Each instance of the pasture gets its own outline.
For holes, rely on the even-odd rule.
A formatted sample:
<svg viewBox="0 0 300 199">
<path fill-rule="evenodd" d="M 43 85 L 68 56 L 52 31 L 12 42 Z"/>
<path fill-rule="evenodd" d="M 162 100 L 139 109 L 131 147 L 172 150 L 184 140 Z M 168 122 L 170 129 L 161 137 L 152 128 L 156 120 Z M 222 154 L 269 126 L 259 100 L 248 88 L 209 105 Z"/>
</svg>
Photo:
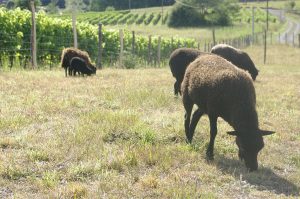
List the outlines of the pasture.
<svg viewBox="0 0 300 199">
<path fill-rule="evenodd" d="M 205 115 L 198 124 L 192 145 L 186 144 L 183 123 L 184 111 L 180 97 L 174 97 L 173 90 L 174 80 L 168 67 L 127 70 L 118 68 L 107 68 L 97 71 L 97 76 L 85 77 L 65 77 L 62 69 L 30 71 L 24 70 L 0 71 L 0 198 L 201 198 L 299 198 L 300 186 L 300 76 L 300 49 L 286 46 L 271 46 L 268 50 L 268 64 L 263 64 L 263 47 L 254 46 L 246 49 L 260 72 L 255 83 L 257 98 L 257 109 L 261 128 L 276 131 L 274 135 L 265 137 L 265 146 L 258 156 L 259 168 L 257 172 L 248 173 L 243 162 L 238 160 L 237 149 L 233 138 L 224 133 L 232 129 L 224 120 L 218 119 L 218 132 L 215 145 L 215 159 L 212 163 L 205 162 L 205 152 L 209 137 L 209 122 Z"/>
</svg>

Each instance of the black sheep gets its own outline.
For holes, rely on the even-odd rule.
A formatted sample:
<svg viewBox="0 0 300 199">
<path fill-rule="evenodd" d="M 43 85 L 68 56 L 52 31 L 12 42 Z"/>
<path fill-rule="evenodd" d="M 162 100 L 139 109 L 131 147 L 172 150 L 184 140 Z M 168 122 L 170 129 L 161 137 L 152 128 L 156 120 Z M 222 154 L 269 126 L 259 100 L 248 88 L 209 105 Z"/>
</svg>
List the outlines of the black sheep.
<svg viewBox="0 0 300 199">
<path fill-rule="evenodd" d="M 245 161 L 246 166 L 250 171 L 257 170 L 258 166 L 257 159 L 258 152 L 264 147 L 263 136 L 275 133 L 270 131 L 264 131 L 259 129 L 258 118 L 256 110 L 256 95 L 252 80 L 249 74 L 233 65 L 233 64 L 219 56 L 211 54 L 200 56 L 188 66 L 183 80 L 181 89 L 182 93 L 183 103 L 185 110 L 185 131 L 188 143 L 192 141 L 193 136 L 197 123 L 203 114 L 207 114 L 210 122 L 210 140 L 206 154 L 208 159 L 213 159 L 213 154 L 214 142 L 217 132 L 217 118 L 221 117 L 233 127 L 234 131 L 227 133 L 236 136 L 236 143 L 239 149 L 239 158 Z M 191 112 L 195 103 L 198 107 L 191 118 Z"/>
<path fill-rule="evenodd" d="M 96 67 L 92 64 L 89 56 L 87 52 L 86 51 L 78 50 L 80 49 L 69 47 L 71 48 L 67 48 L 63 49 L 61 57 L 61 65 L 65 70 L 65 77 L 69 72 L 69 75 L 73 75 L 75 73 L 70 68 L 71 59 L 74 57 L 79 57 L 83 59 L 86 62 L 90 69 L 92 69 L 93 73 L 96 73 Z M 67 72 L 68 70 L 68 73 Z"/>
<path fill-rule="evenodd" d="M 171 53 L 169 63 L 170 68 L 173 76 L 176 80 L 174 84 L 174 94 L 177 95 L 178 95 L 179 92 L 181 94 L 180 88 L 182 80 L 183 80 L 186 68 L 190 63 L 196 59 L 199 55 L 206 54 L 206 53 L 200 51 L 195 49 L 189 48 L 178 48 Z"/>
<path fill-rule="evenodd" d="M 249 72 L 253 80 L 255 80 L 257 76 L 259 71 L 256 68 L 253 62 L 247 53 L 239 49 L 237 49 L 233 47 L 226 44 L 218 44 L 211 49 L 211 53 L 217 54 L 218 55 L 224 58 L 229 61 L 236 66 Z"/>
<path fill-rule="evenodd" d="M 95 70 L 91 69 L 85 61 L 85 60 L 79 57 L 73 57 L 70 62 L 70 71 L 72 71 L 71 74 L 72 72 L 75 77 L 77 71 L 78 73 L 83 75 L 85 74 L 89 75 L 97 73 L 96 72 Z"/>
</svg>

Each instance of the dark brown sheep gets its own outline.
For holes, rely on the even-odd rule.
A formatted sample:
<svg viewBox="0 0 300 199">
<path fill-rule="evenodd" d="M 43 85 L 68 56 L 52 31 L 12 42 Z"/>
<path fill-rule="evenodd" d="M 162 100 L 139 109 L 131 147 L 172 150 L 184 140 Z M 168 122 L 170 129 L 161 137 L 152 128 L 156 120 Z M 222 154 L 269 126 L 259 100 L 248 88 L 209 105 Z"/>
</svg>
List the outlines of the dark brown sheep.
<svg viewBox="0 0 300 199">
<path fill-rule="evenodd" d="M 73 72 L 70 68 L 70 63 L 72 58 L 75 57 L 79 57 L 83 59 L 92 70 L 96 73 L 96 67 L 92 64 L 89 56 L 87 52 L 85 51 L 80 50 L 75 48 L 69 47 L 71 48 L 66 48 L 62 51 L 61 60 L 61 65 L 65 70 L 65 75 L 66 77 L 68 72 L 71 77 Z M 68 70 L 69 68 L 69 72 Z"/>
<path fill-rule="evenodd" d="M 211 49 L 211 53 L 217 54 L 218 55 L 224 58 L 232 63 L 236 66 L 249 72 L 253 80 L 255 80 L 258 74 L 258 71 L 255 66 L 253 62 L 247 53 L 239 49 L 237 49 L 233 47 L 226 44 L 218 44 Z"/>
<path fill-rule="evenodd" d="M 210 140 L 206 154 L 208 159 L 213 159 L 213 154 L 214 142 L 217 132 L 217 118 L 221 117 L 233 127 L 234 131 L 227 133 L 236 136 L 236 143 L 239 149 L 239 158 L 245 161 L 246 166 L 250 171 L 257 170 L 258 166 L 257 159 L 258 152 L 264 147 L 263 136 L 275 133 L 270 131 L 264 131 L 259 129 L 258 118 L 256 110 L 256 95 L 252 80 L 249 74 L 233 65 L 233 64 L 219 56 L 211 54 L 200 56 L 188 66 L 181 87 L 183 99 L 183 103 L 185 110 L 185 131 L 188 143 L 192 141 L 193 135 L 197 124 L 200 118 L 203 114 L 207 114 L 210 122 Z M 191 121 L 190 120 L 192 110 L 194 103 L 199 107 L 193 114 Z"/>
<path fill-rule="evenodd" d="M 171 53 L 169 61 L 169 65 L 172 73 L 176 80 L 174 87 L 174 91 L 175 95 L 181 94 L 180 89 L 181 83 L 183 79 L 186 67 L 200 55 L 210 54 L 208 53 L 202 52 L 196 49 L 188 48 L 178 48 Z M 235 65 L 240 68 L 248 71 L 251 75 L 253 80 L 255 80 L 257 75 L 258 75 L 258 71 L 250 58 L 247 53 L 224 44 L 219 44 L 214 47 L 211 52 L 220 56 L 231 62 Z"/>
<path fill-rule="evenodd" d="M 189 48 L 178 48 L 171 53 L 169 61 L 169 65 L 173 76 L 176 80 L 176 82 L 174 84 L 174 94 L 177 95 L 178 95 L 179 92 L 181 94 L 180 88 L 182 80 L 183 80 L 186 68 L 190 63 L 196 59 L 199 55 L 206 54 L 206 53 L 200 51 L 195 49 Z"/>
<path fill-rule="evenodd" d="M 75 77 L 76 73 L 77 72 L 83 76 L 84 76 L 84 74 L 88 75 L 88 76 L 92 74 L 94 74 L 97 72 L 95 71 L 86 64 L 85 60 L 81 59 L 83 58 L 77 57 L 73 57 L 70 62 L 70 69 Z"/>
</svg>

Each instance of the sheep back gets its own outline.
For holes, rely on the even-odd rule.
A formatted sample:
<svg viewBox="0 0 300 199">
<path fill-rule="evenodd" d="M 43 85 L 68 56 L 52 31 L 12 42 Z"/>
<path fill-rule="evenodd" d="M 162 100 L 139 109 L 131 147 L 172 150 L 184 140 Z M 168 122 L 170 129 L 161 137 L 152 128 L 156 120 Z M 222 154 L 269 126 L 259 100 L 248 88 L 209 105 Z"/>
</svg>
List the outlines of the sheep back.
<svg viewBox="0 0 300 199">
<path fill-rule="evenodd" d="M 246 112 L 252 115 L 250 117 L 254 119 L 252 126 L 257 127 L 258 125 L 255 107 L 256 105 L 256 98 L 255 91 L 252 80 L 248 73 L 238 68 L 221 57 L 212 54 L 210 55 L 204 55 L 199 57 L 188 66 L 181 88 L 182 90 L 184 103 L 189 103 L 191 102 L 198 105 L 205 113 L 220 116 L 230 124 L 235 127 L 239 128 L 240 124 L 240 121 L 233 120 L 233 114 L 241 114 L 240 117 L 244 117 L 242 113 Z"/>
<path fill-rule="evenodd" d="M 224 58 L 232 63 L 236 66 L 244 70 L 248 71 L 251 75 L 252 79 L 255 80 L 257 75 L 258 75 L 258 71 L 253 62 L 247 53 L 241 50 L 225 44 L 218 44 L 212 48 L 211 53 L 217 54 L 218 55 Z"/>
<path fill-rule="evenodd" d="M 193 61 L 200 55 L 205 53 L 202 52 L 198 50 L 190 48 L 178 48 L 171 53 L 169 61 L 169 64 L 173 77 L 175 77 L 176 81 L 174 85 L 174 89 L 176 96 L 179 91 L 180 93 L 180 86 L 182 81 L 184 77 L 185 72 L 188 65 Z"/>
</svg>

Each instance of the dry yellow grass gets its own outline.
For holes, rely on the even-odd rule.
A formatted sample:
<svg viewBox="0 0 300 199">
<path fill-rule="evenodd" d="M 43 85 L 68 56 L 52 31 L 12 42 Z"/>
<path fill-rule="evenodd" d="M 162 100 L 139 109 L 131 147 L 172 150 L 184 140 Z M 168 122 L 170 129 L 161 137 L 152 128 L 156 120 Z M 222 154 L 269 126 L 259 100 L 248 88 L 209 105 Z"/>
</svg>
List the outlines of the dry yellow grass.
<svg viewBox="0 0 300 199">
<path fill-rule="evenodd" d="M 205 151 L 209 136 L 209 124 L 206 116 L 199 122 L 192 145 L 186 144 L 183 123 L 183 107 L 180 99 L 173 96 L 173 78 L 168 67 L 157 69 L 137 69 L 133 70 L 107 69 L 97 72 L 97 76 L 87 77 L 64 77 L 63 70 L 45 71 L 14 71 L 0 72 L 0 198 L 154 198 L 299 198 L 300 176 L 300 77 L 299 58 L 300 50 L 284 46 L 273 46 L 269 48 L 267 65 L 263 65 L 262 47 L 245 48 L 258 66 L 260 73 L 255 84 L 257 95 L 257 106 L 261 128 L 277 131 L 274 135 L 265 138 L 265 147 L 259 155 L 259 171 L 251 173 L 247 172 L 243 163 L 238 160 L 234 138 L 224 133 L 232 128 L 220 118 L 215 148 L 215 161 L 209 164 L 205 160 Z"/>
</svg>

